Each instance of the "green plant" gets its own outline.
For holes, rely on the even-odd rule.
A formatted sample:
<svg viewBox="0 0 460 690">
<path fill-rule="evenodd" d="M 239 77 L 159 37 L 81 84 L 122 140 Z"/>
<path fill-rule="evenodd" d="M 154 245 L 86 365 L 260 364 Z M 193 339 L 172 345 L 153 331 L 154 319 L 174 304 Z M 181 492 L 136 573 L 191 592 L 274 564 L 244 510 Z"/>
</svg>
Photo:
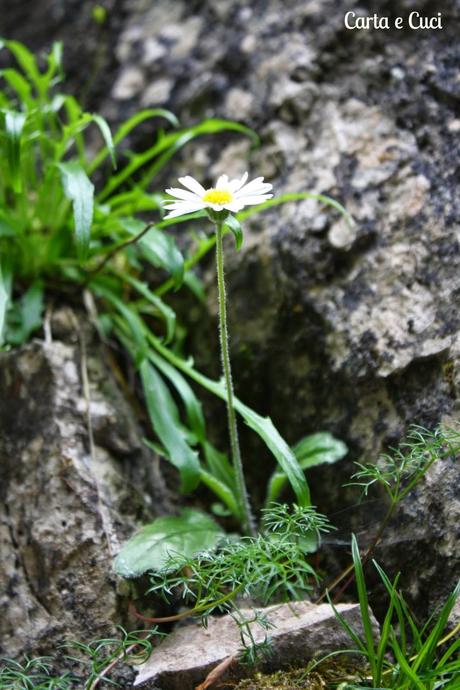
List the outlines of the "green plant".
<svg viewBox="0 0 460 690">
<path fill-rule="evenodd" d="M 352 537 L 352 554 L 364 636 L 358 635 L 341 615 L 332 603 L 336 616 L 355 644 L 355 649 L 350 651 L 363 656 L 369 667 L 368 683 L 358 685 L 345 683 L 340 686 L 342 690 L 356 690 L 366 688 L 380 688 L 391 688 L 395 690 L 437 690 L 443 688 L 453 690 L 459 687 L 460 673 L 460 638 L 454 638 L 460 627 L 445 636 L 445 631 L 449 616 L 460 594 L 460 580 L 439 612 L 433 614 L 424 626 L 420 628 L 413 616 L 402 594 L 398 589 L 399 573 L 392 583 L 385 573 L 374 560 L 374 564 L 389 596 L 389 605 L 378 637 L 373 627 L 368 606 L 368 597 L 361 558 L 356 538 Z"/>
<path fill-rule="evenodd" d="M 140 630 L 128 632 L 119 626 L 120 638 L 107 638 L 95 640 L 87 644 L 74 641 L 61 645 L 60 655 L 32 658 L 26 658 L 22 663 L 12 659 L 2 659 L 3 663 L 0 667 L 0 690 L 94 690 L 102 682 L 111 687 L 122 687 L 110 675 L 115 665 L 121 662 L 128 664 L 142 663 L 150 655 L 153 648 L 153 642 L 164 636 L 155 627 L 150 630 Z M 61 672 L 55 669 L 64 666 L 70 666 L 72 670 Z"/>
<path fill-rule="evenodd" d="M 418 425 L 411 425 L 405 438 L 397 448 L 390 448 L 388 453 L 381 455 L 376 463 L 365 464 L 354 462 L 359 469 L 352 477 L 353 481 L 345 486 L 356 486 L 362 488 L 362 497 L 366 497 L 371 486 L 376 485 L 381 487 L 387 495 L 388 499 L 386 512 L 378 527 L 372 540 L 363 557 L 364 565 L 370 559 L 388 524 L 394 515 L 398 506 L 423 478 L 435 461 L 448 457 L 455 457 L 460 451 L 460 432 L 456 429 L 439 426 L 432 431 Z M 352 563 L 329 587 L 329 591 L 336 588 L 344 579 L 348 578 L 335 596 L 336 602 L 354 579 L 354 567 Z M 318 600 L 318 602 L 326 597 L 326 590 Z"/>
<path fill-rule="evenodd" d="M 0 45 L 14 56 L 18 67 L 1 70 L 4 86 L 0 92 L 0 145 L 4 151 L 0 189 L 0 335 L 6 348 L 24 343 L 44 324 L 46 308 L 66 300 L 84 309 L 91 294 L 91 315 L 106 342 L 116 337 L 131 355 L 139 372 L 148 412 L 156 438 L 152 446 L 175 465 L 180 475 L 182 491 L 191 491 L 202 481 L 242 525 L 248 522 L 241 497 L 241 479 L 224 454 L 208 441 L 201 404 L 176 363 L 191 364 L 183 357 L 183 338 L 172 307 L 165 301 L 168 292 L 184 284 L 198 296 L 203 293 L 193 268 L 213 247 L 217 238 L 198 235 L 190 256 L 185 260 L 172 236 L 163 231 L 171 225 L 184 222 L 184 218 L 163 218 L 164 195 L 150 190 L 159 172 L 180 148 L 197 137 L 230 130 L 258 140 L 252 131 L 237 123 L 210 118 L 193 127 L 169 132 L 158 130 L 151 146 L 140 153 L 119 150 L 135 127 L 159 118 L 177 128 L 177 118 L 161 108 L 142 111 L 120 126 L 113 136 L 106 122 L 98 115 L 84 112 L 75 98 L 58 90 L 62 79 L 62 46 L 55 43 L 43 66 L 23 45 L 15 41 L 2 41 Z M 272 424 L 235 400 L 234 405 L 269 447 L 296 492 L 298 502 L 307 502 L 306 482 L 295 456 Z M 267 201 L 256 210 L 264 210 L 278 204 L 312 197 L 345 213 L 340 205 L 324 196 L 307 193 L 288 195 Z M 86 138 L 89 125 L 97 126 L 102 137 L 102 147 L 87 146 Z M 157 222 L 147 224 L 137 216 L 145 213 L 158 215 Z M 203 379 L 205 386 L 222 394 L 222 384 Z M 187 220 L 202 222 L 204 211 L 189 215 Z M 170 274 L 162 283 L 150 267 Z M 335 460 L 343 456 L 344 448 L 336 443 Z M 241 221 L 256 209 L 250 209 L 237 214 Z M 233 218 L 233 231 L 238 235 L 238 220 Z M 193 377 L 186 367 L 181 371 Z"/>
</svg>

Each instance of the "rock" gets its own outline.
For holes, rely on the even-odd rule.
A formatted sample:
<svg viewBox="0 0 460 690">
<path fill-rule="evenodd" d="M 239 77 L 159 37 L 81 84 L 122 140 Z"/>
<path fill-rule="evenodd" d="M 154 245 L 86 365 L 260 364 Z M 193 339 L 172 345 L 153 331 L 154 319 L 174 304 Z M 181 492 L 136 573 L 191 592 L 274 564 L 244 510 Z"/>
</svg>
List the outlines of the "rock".
<svg viewBox="0 0 460 690">
<path fill-rule="evenodd" d="M 198 683 L 202 682 L 208 673 L 226 658 L 238 654 L 241 649 L 240 631 L 230 614 L 222 617 L 210 616 L 207 628 L 192 623 L 177 629 L 159 646 L 155 649 L 148 660 L 140 668 L 134 687 L 159 690 L 193 690 Z M 258 610 L 273 626 L 268 632 L 258 624 L 253 624 L 251 630 L 255 641 L 260 644 L 268 635 L 272 644 L 270 657 L 256 666 L 265 670 L 284 668 L 305 663 L 313 657 L 321 657 L 332 651 L 345 648 L 350 645 L 349 637 L 337 620 L 330 604 L 315 605 L 309 602 L 298 602 L 290 604 L 281 604 Z M 348 623 L 358 634 L 362 634 L 359 604 L 339 604 L 338 610 Z M 242 609 L 240 613 L 250 620 L 254 614 L 252 609 Z M 378 631 L 378 625 L 373 618 L 374 630 Z"/>
<path fill-rule="evenodd" d="M 2 556 L 0 567 L 0 634 L 2 655 L 54 653 L 59 645 L 70 639 L 87 642 L 98 637 L 117 636 L 115 625 L 123 620 L 126 601 L 119 597 L 110 562 L 121 544 L 140 524 L 171 510 L 166 488 L 153 458 L 141 444 L 142 433 L 109 368 L 104 365 L 101 353 L 94 349 L 89 352 L 87 365 L 90 385 L 90 412 L 95 446 L 93 454 L 88 433 L 87 402 L 82 390 L 81 371 L 81 354 L 77 346 L 60 342 L 44 343 L 36 341 L 18 350 L 0 354 L 0 462 L 2 469 L 0 525 Z"/>
</svg>

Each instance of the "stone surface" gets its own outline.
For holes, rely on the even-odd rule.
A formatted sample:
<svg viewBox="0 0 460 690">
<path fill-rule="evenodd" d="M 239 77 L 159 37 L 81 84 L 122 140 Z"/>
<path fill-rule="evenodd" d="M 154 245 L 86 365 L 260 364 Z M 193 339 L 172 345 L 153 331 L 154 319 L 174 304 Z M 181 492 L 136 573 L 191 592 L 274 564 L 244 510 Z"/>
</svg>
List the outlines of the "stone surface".
<svg viewBox="0 0 460 690">
<path fill-rule="evenodd" d="M 2 470 L 0 517 L 1 562 L 0 567 L 0 649 L 2 655 L 53 653 L 66 639 L 85 642 L 116 633 L 115 625 L 123 620 L 125 602 L 118 594 L 111 561 L 120 544 L 141 523 L 169 510 L 168 494 L 153 458 L 141 445 L 142 433 L 109 368 L 103 365 L 100 352 L 91 351 L 88 357 L 88 373 L 90 385 L 90 410 L 95 446 L 92 454 L 88 432 L 87 407 L 81 380 L 81 353 L 78 346 L 59 342 L 34 342 L 16 351 L 0 354 L 0 463 Z"/>
<path fill-rule="evenodd" d="M 222 617 L 210 617 L 207 628 L 192 623 L 179 628 L 154 650 L 148 661 L 141 666 L 133 687 L 160 690 L 193 690 L 196 685 L 204 680 L 207 674 L 227 657 L 235 655 L 242 649 L 239 629 L 231 616 L 227 615 Z M 271 641 L 271 657 L 257 667 L 266 670 L 304 664 L 313 657 L 321 657 L 330 652 L 349 646 L 350 642 L 348 635 L 339 624 L 330 605 L 324 604 L 317 606 L 309 602 L 298 602 L 291 604 L 275 605 L 258 611 L 274 626 L 268 632 L 257 624 L 253 624 L 251 630 L 256 642 L 261 643 L 268 634 Z M 337 609 L 356 632 L 361 633 L 359 604 L 340 604 Z M 252 609 L 242 609 L 241 613 L 249 620 L 253 617 Z M 374 619 L 375 631 L 379 627 Z"/>
</svg>

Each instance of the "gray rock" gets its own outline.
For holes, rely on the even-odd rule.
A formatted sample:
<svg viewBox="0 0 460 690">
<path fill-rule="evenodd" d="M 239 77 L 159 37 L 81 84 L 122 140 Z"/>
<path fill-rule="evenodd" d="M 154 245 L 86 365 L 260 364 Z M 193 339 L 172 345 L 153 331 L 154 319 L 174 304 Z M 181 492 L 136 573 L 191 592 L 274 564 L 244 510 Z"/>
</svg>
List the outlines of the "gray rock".
<svg viewBox="0 0 460 690">
<path fill-rule="evenodd" d="M 116 636 L 114 625 L 123 619 L 125 603 L 118 595 L 116 581 L 111 569 L 111 560 L 124 540 L 142 523 L 171 509 L 166 488 L 153 458 L 140 444 L 142 436 L 132 411 L 120 391 L 110 370 L 103 365 L 101 352 L 91 350 L 88 357 L 88 373 L 90 385 L 90 409 L 95 446 L 92 454 L 88 433 L 87 403 L 82 390 L 79 347 L 59 342 L 48 343 L 35 342 L 16 351 L 0 354 L 0 464 L 2 468 L 0 515 L 1 562 L 0 567 L 0 634 L 2 655 L 53 653 L 67 639 L 87 642 L 107 635 Z"/>
<path fill-rule="evenodd" d="M 231 615 L 220 617 L 210 617 L 207 627 L 191 624 L 178 628 L 153 652 L 147 662 L 141 666 L 134 687 L 159 690 L 191 690 L 204 679 L 209 672 L 228 657 L 237 655 L 241 648 L 240 631 Z M 314 657 L 321 657 L 332 651 L 350 646 L 350 639 L 338 622 L 330 604 L 315 605 L 309 602 L 297 602 L 290 604 L 275 605 L 258 611 L 274 626 L 268 632 L 258 624 L 253 624 L 251 630 L 256 643 L 263 642 L 268 635 L 271 642 L 271 656 L 256 666 L 265 670 L 276 669 L 303 664 Z M 358 634 L 362 634 L 359 604 L 341 604 L 337 608 L 347 622 Z M 253 618 L 253 609 L 244 609 L 240 612 L 249 620 Z M 373 618 L 374 630 L 378 632 L 378 625 Z"/>
</svg>

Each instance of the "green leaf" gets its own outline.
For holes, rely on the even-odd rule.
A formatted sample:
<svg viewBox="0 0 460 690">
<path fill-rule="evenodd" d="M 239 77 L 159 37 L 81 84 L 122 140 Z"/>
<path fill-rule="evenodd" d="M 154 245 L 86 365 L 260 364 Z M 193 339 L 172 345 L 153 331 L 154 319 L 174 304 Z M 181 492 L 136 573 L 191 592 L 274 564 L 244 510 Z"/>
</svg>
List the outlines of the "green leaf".
<svg viewBox="0 0 460 690">
<path fill-rule="evenodd" d="M 31 106 L 33 100 L 31 96 L 31 87 L 28 81 L 16 70 L 12 68 L 9 68 L 0 70 L 0 76 L 4 78 L 8 83 L 10 87 L 14 90 L 21 101 L 28 106 Z"/>
<path fill-rule="evenodd" d="M 154 266 L 168 271 L 171 275 L 176 289 L 182 284 L 184 276 L 184 259 L 173 238 L 168 234 L 163 232 L 156 227 L 152 227 L 137 243 L 142 256 Z M 130 234 L 134 236 L 138 235 L 145 227 L 145 223 L 133 218 L 119 218 L 117 221 L 121 227 Z"/>
<path fill-rule="evenodd" d="M 89 248 L 91 228 L 93 216 L 94 192 L 94 186 L 79 163 L 75 162 L 58 163 L 61 174 L 61 178 L 64 192 L 67 198 L 72 201 L 77 245 L 77 249 L 80 261 L 86 260 Z"/>
<path fill-rule="evenodd" d="M 307 436 L 300 441 L 294 446 L 293 451 L 298 461 L 300 466 L 304 471 L 312 467 L 323 464 L 334 463 L 343 458 L 346 454 L 348 450 L 345 444 L 327 432 L 318 432 L 318 433 Z M 266 506 L 277 500 L 287 481 L 285 473 L 278 470 L 271 475 L 267 490 Z"/>
<path fill-rule="evenodd" d="M 168 452 L 170 460 L 179 471 L 181 478 L 181 491 L 186 492 L 192 491 L 200 481 L 200 465 L 197 453 L 191 449 L 186 440 L 182 429 L 178 424 L 179 417 L 176 405 L 166 384 L 153 366 L 145 358 L 140 367 L 140 373 L 149 414 L 154 430 Z"/>
<path fill-rule="evenodd" d="M 3 43 L 11 52 L 26 75 L 39 91 L 40 89 L 42 77 L 38 69 L 36 60 L 33 54 L 20 42 L 12 40 L 8 40 Z"/>
<path fill-rule="evenodd" d="M 211 474 L 217 478 L 222 483 L 229 487 L 232 491 L 236 491 L 235 482 L 234 469 L 230 463 L 226 454 L 219 451 L 209 442 L 205 441 L 203 448 L 206 464 Z"/>
<path fill-rule="evenodd" d="M 171 112 L 164 109 L 158 108 L 156 109 L 147 109 L 135 114 L 119 127 L 113 139 L 115 145 L 119 144 L 131 131 L 145 120 L 160 117 L 164 118 L 175 127 L 178 127 L 179 123 L 175 115 Z M 99 152 L 92 162 L 89 169 L 91 173 L 103 162 L 109 152 L 108 148 L 106 147 Z"/>
<path fill-rule="evenodd" d="M 303 470 L 322 464 L 331 464 L 336 462 L 344 457 L 348 451 L 346 444 L 342 441 L 337 439 L 328 432 L 319 432 L 307 436 L 302 439 L 294 446 L 293 450 Z"/>
<path fill-rule="evenodd" d="M 240 250 L 243 242 L 243 233 L 241 225 L 235 216 L 229 215 L 224 224 L 224 225 L 228 227 L 234 236 L 237 250 L 238 251 Z"/>
<path fill-rule="evenodd" d="M 190 428 L 195 435 L 200 444 L 204 444 L 206 440 L 205 421 L 201 403 L 196 396 L 189 384 L 178 370 L 161 357 L 151 350 L 149 354 L 149 358 L 154 364 L 169 380 L 180 396 L 184 405 L 187 417 L 187 421 Z"/>
<path fill-rule="evenodd" d="M 117 168 L 114 143 L 109 125 L 103 117 L 98 114 L 92 114 L 92 119 L 98 126 L 110 155 L 113 169 Z"/>
<path fill-rule="evenodd" d="M 183 281 L 184 273 L 184 259 L 173 238 L 169 235 L 153 227 L 140 241 L 141 250 L 145 258 L 156 267 L 164 268 L 170 273 L 174 281 L 176 288 L 180 287 Z"/>
<path fill-rule="evenodd" d="M 232 514 L 240 521 L 242 520 L 241 511 L 233 491 L 229 488 L 227 484 L 223 483 L 212 474 L 202 469 L 200 473 L 201 480 L 227 507 Z"/>
<path fill-rule="evenodd" d="M 158 312 L 163 318 L 166 324 L 166 335 L 165 342 L 167 343 L 171 341 L 174 335 L 176 320 L 176 314 L 161 298 L 156 295 L 148 288 L 146 284 L 138 280 L 127 273 L 115 271 L 121 277 L 123 281 L 130 284 L 154 306 Z"/>
<path fill-rule="evenodd" d="M 222 530 L 210 516 L 197 510 L 189 509 L 182 509 L 180 517 L 160 517 L 153 522 L 145 526 L 124 545 L 114 562 L 114 569 L 121 576 L 127 578 L 137 577 L 150 570 L 165 570 L 170 559 L 178 555 L 189 558 L 200 552 L 215 548 L 223 535 Z"/>
<path fill-rule="evenodd" d="M 22 183 L 20 171 L 21 143 L 21 138 L 26 119 L 25 114 L 13 111 L 7 111 L 4 116 L 5 120 L 5 128 L 7 155 L 7 159 L 10 171 L 11 181 L 13 189 L 17 194 L 22 190 Z"/>
<path fill-rule="evenodd" d="M 299 506 L 306 507 L 311 505 L 310 492 L 303 472 L 294 454 L 286 442 L 281 436 L 273 424 L 269 417 L 263 417 L 237 399 L 235 399 L 234 407 L 244 418 L 246 422 L 264 441 L 275 457 L 278 463 L 287 477 L 296 495 Z"/>
<path fill-rule="evenodd" d="M 24 294 L 18 303 L 14 303 L 8 313 L 7 326 L 5 336 L 5 340 L 12 345 L 20 345 L 27 341 L 33 332 L 42 325 L 43 299 L 43 281 L 35 281 Z"/>
</svg>

